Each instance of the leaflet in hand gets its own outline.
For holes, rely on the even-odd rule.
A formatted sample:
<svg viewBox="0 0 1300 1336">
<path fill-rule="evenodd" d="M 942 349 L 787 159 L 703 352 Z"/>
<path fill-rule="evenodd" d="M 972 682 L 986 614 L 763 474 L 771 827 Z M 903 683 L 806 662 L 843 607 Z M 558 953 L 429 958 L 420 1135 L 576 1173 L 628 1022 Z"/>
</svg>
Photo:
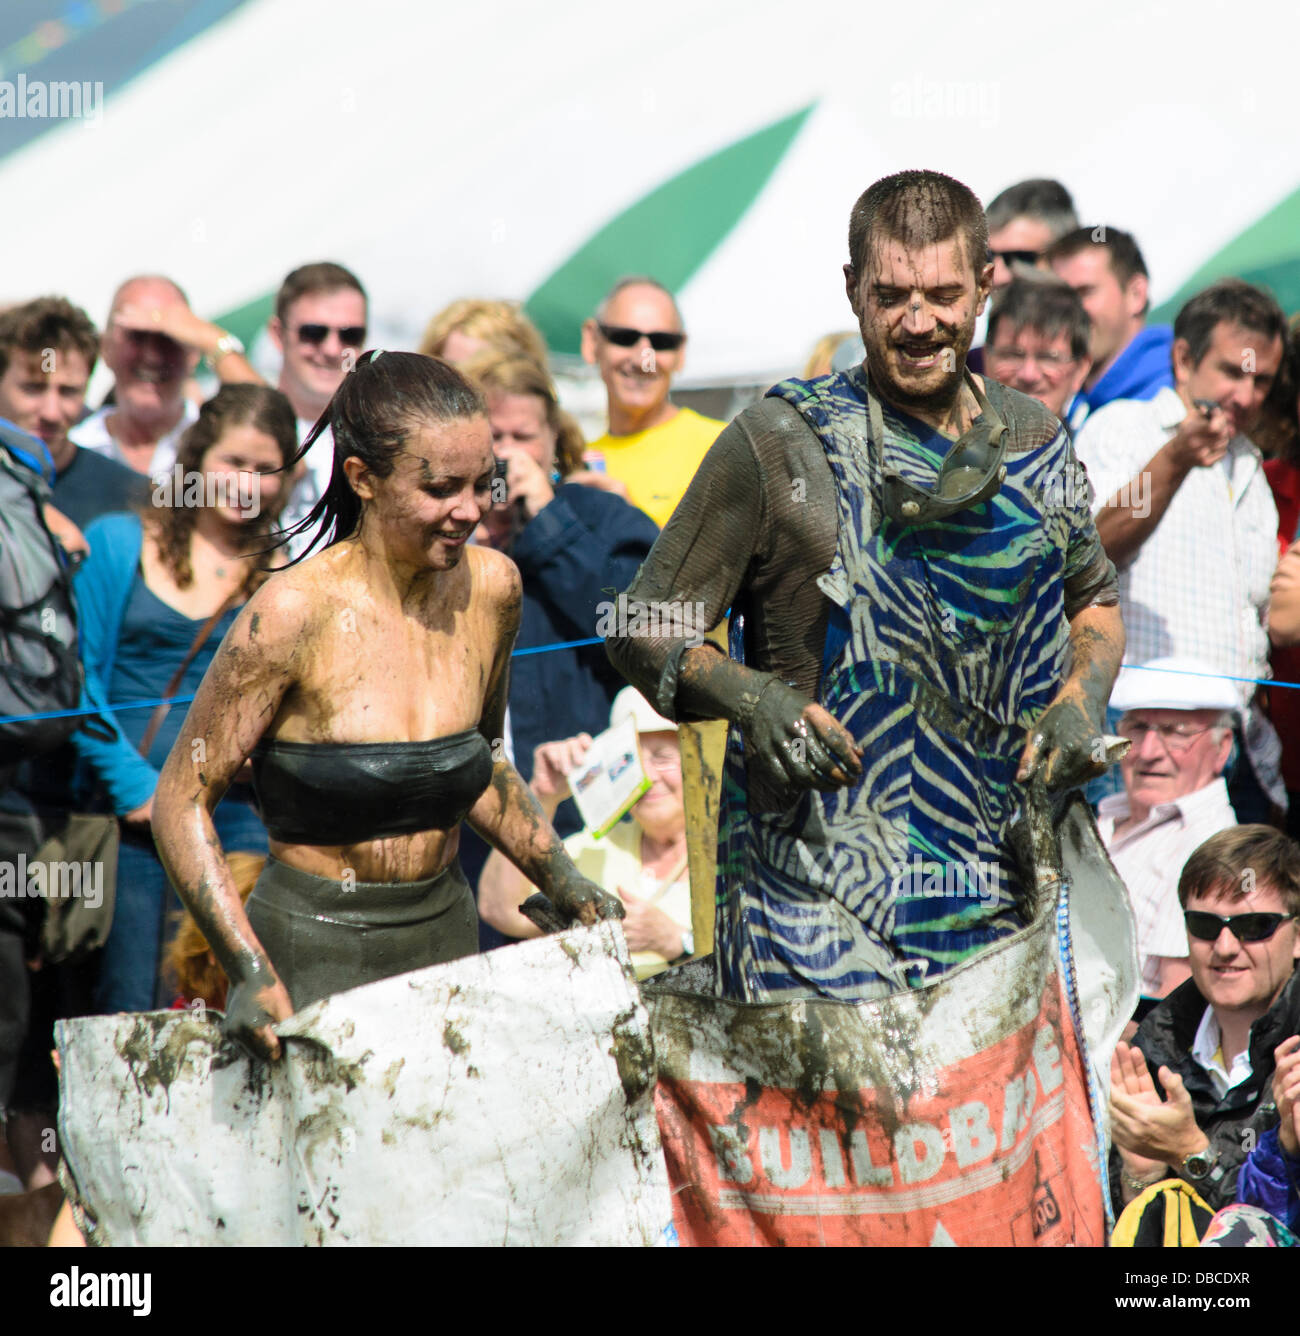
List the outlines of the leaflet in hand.
<svg viewBox="0 0 1300 1336">
<path fill-rule="evenodd" d="M 642 761 L 635 721 L 629 718 L 597 735 L 581 763 L 567 774 L 571 790 L 587 830 L 597 839 L 607 833 L 651 786 L 652 782 L 646 773 Z"/>
</svg>

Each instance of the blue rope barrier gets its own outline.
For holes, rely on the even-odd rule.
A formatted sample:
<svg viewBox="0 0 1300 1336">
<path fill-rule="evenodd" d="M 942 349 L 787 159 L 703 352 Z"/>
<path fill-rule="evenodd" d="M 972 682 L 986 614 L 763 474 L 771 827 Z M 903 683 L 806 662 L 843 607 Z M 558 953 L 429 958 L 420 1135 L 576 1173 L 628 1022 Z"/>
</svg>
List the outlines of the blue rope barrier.
<svg viewBox="0 0 1300 1336">
<path fill-rule="evenodd" d="M 95 708 L 51 711 L 22 715 L 0 716 L 0 725 L 49 719 L 91 716 L 103 713 L 113 713 L 139 709 L 154 708 L 162 704 L 188 704 L 194 700 L 192 695 L 105 705 L 102 710 Z M 604 640 L 599 637 L 590 638 L 521 649 L 512 652 L 511 658 L 553 651 L 603 644 Z"/>
<path fill-rule="evenodd" d="M 193 701 L 194 695 L 130 702 L 104 706 L 102 710 L 94 708 L 53 711 L 22 715 L 0 716 L 0 725 L 49 719 L 96 715 L 100 713 L 114 713 L 136 709 L 155 708 L 161 704 L 187 704 Z M 1148 665 L 1122 664 L 1120 668 L 1163 672 L 1233 681 L 1265 686 L 1293 689 L 1300 689 L 1300 682 L 1283 682 L 1271 679 L 1258 679 L 1217 674 L 1205 674 L 1184 670 L 1153 668 Z M 512 652 L 511 658 L 547 652 L 604 644 L 604 640 L 599 637 L 588 638 L 521 649 Z"/>
</svg>

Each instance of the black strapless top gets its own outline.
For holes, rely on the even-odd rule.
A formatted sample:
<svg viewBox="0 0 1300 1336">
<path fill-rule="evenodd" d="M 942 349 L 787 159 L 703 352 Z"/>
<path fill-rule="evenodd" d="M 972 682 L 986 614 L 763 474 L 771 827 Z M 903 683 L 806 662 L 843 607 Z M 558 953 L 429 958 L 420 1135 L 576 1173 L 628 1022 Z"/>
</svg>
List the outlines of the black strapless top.
<svg viewBox="0 0 1300 1336">
<path fill-rule="evenodd" d="M 395 743 L 306 743 L 271 739 L 258 744 L 251 756 L 254 789 L 269 836 L 283 843 L 331 846 L 346 845 L 433 829 L 449 829 L 461 821 L 490 781 L 493 764 L 489 745 L 476 728 L 426 741 Z"/>
</svg>

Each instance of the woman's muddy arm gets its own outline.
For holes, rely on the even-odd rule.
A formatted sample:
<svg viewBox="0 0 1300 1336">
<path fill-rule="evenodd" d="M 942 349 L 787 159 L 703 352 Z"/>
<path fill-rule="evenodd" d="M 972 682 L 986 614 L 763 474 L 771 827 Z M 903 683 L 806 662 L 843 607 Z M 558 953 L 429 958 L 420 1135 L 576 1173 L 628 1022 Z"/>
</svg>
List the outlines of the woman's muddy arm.
<svg viewBox="0 0 1300 1336">
<path fill-rule="evenodd" d="M 154 800 L 153 830 L 160 857 L 180 897 L 194 917 L 230 981 L 226 1012 L 226 1033 L 259 1056 L 276 1060 L 281 1050 L 270 1026 L 293 1013 L 288 994 L 251 928 L 215 831 L 212 814 L 230 783 L 276 715 L 294 677 L 293 662 L 304 630 L 296 596 L 277 595 L 269 584 L 251 600 L 225 638 L 198 691 L 162 771 Z"/>
<path fill-rule="evenodd" d="M 504 856 L 566 916 L 591 925 L 599 919 L 623 918 L 622 903 L 580 874 L 537 801 L 512 765 L 503 757 L 494 763 L 491 783 L 467 815 L 475 830 Z"/>
<path fill-rule="evenodd" d="M 472 826 L 491 846 L 507 858 L 529 882 L 541 889 L 562 912 L 589 925 L 602 918 L 622 918 L 623 905 L 580 874 L 533 794 L 504 754 L 504 722 L 509 689 L 509 660 L 519 623 L 521 596 L 518 572 L 512 565 L 502 570 L 493 595 L 498 605 L 496 650 L 479 729 L 493 751 L 492 779 L 466 816 Z"/>
</svg>

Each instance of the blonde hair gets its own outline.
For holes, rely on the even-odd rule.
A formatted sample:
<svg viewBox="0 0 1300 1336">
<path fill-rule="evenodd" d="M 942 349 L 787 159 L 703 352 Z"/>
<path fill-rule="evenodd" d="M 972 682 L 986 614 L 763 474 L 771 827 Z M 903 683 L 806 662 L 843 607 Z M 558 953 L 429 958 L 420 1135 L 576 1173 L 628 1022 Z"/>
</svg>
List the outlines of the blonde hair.
<svg viewBox="0 0 1300 1336">
<path fill-rule="evenodd" d="M 832 369 L 831 363 L 836 350 L 843 341 L 856 335 L 857 331 L 845 331 L 827 334 L 821 337 L 814 346 L 802 373 L 802 379 L 811 379 L 829 374 Z"/>
<path fill-rule="evenodd" d="M 228 978 L 213 956 L 211 947 L 191 914 L 184 911 L 176 937 L 167 948 L 164 960 L 164 974 L 187 1004 L 197 1000 L 218 1010 L 225 1006 Z M 264 855 L 233 850 L 225 856 L 242 903 L 247 901 L 267 861 Z"/>
<path fill-rule="evenodd" d="M 519 303 L 482 299 L 460 299 L 447 306 L 430 320 L 417 350 L 420 354 L 441 358 L 449 335 L 457 331 L 466 336 L 483 342 L 496 352 L 524 357 L 545 366 L 548 356 L 547 346 L 541 334 L 522 312 Z"/>
<path fill-rule="evenodd" d="M 513 395 L 532 396 L 543 400 L 547 424 L 556 436 L 556 467 L 563 478 L 584 468 L 585 439 L 575 420 L 560 407 L 554 385 L 544 366 L 526 357 L 483 352 L 461 365 L 460 372 L 478 386 L 490 402 L 492 395 Z"/>
</svg>

